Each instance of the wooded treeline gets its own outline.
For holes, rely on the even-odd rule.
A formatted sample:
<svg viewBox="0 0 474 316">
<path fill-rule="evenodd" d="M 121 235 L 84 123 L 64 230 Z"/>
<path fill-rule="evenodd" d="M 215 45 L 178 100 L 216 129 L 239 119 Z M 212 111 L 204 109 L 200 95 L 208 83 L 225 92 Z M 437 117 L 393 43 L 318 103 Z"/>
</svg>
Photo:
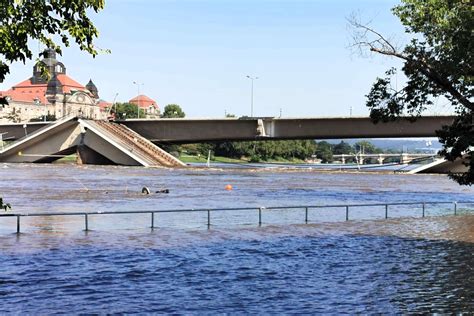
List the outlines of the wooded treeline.
<svg viewBox="0 0 474 316">
<path fill-rule="evenodd" d="M 298 160 L 319 159 L 324 163 L 330 162 L 334 161 L 333 155 L 345 154 L 349 155 L 364 152 L 362 153 L 373 154 L 387 152 L 397 152 L 393 150 L 385 151 L 375 146 L 368 141 L 360 141 L 352 145 L 343 141 L 337 144 L 332 144 L 326 141 L 302 140 L 281 140 L 277 141 L 253 141 L 231 142 L 204 143 L 180 145 L 163 145 L 165 149 L 177 155 L 184 152 L 190 155 L 207 157 L 210 151 L 211 157 L 216 156 L 238 159 L 244 159 L 253 162 L 280 160 Z M 346 161 L 350 162 L 350 158 Z"/>
</svg>

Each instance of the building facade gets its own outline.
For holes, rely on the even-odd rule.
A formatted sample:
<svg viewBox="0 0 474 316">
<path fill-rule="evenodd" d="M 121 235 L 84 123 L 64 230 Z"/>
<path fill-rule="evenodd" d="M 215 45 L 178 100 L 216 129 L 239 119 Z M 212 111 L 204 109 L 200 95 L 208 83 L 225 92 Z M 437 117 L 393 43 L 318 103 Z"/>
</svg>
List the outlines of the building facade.
<svg viewBox="0 0 474 316">
<path fill-rule="evenodd" d="M 0 105 L 0 122 L 26 122 L 34 119 L 51 118 L 53 117 L 57 119 L 67 116 L 72 115 L 93 119 L 104 119 L 106 114 L 101 109 L 99 105 L 99 94 L 97 88 L 91 79 L 85 87 L 68 76 L 67 77 L 65 65 L 56 59 L 56 52 L 51 49 L 47 49 L 44 53 L 44 58 L 33 67 L 33 76 L 25 81 L 19 83 L 8 90 L 0 92 L 0 97 L 4 97 L 9 104 Z M 47 69 L 49 74 L 49 80 L 42 73 L 43 69 Z"/>
<path fill-rule="evenodd" d="M 136 105 L 144 111 L 147 118 L 150 118 L 159 117 L 160 111 L 159 107 L 156 101 L 152 99 L 145 95 L 141 94 L 129 100 L 129 103 Z"/>
</svg>

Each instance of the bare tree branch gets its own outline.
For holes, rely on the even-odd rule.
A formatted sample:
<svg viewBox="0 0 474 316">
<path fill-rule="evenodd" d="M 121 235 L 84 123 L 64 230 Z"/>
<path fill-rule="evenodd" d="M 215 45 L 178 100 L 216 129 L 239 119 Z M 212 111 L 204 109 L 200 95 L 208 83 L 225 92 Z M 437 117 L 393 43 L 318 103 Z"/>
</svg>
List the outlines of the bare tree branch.
<svg viewBox="0 0 474 316">
<path fill-rule="evenodd" d="M 415 66 L 416 69 L 442 89 L 448 93 L 461 104 L 472 111 L 474 111 L 474 104 L 465 96 L 457 90 L 452 82 L 445 76 L 439 73 L 427 59 L 414 58 L 397 50 L 395 46 L 385 37 L 379 32 L 370 27 L 370 23 L 362 23 L 356 14 L 353 14 L 345 20 L 347 20 L 352 32 L 352 41 L 351 48 L 357 48 L 362 56 L 366 47 L 371 52 L 377 53 L 383 55 L 395 57 L 403 60 Z"/>
<path fill-rule="evenodd" d="M 352 43 L 351 47 L 368 47 L 372 51 L 378 50 L 378 51 L 385 51 L 387 56 L 390 53 L 395 53 L 398 51 L 393 44 L 380 33 L 369 27 L 369 23 L 362 23 L 358 17 L 353 13 L 350 17 L 346 18 L 352 32 Z"/>
</svg>

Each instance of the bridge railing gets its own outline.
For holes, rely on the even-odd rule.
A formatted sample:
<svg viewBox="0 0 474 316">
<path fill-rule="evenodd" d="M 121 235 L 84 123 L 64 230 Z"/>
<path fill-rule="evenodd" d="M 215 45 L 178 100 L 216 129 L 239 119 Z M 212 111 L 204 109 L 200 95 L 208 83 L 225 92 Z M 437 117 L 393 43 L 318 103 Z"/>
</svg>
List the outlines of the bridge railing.
<svg viewBox="0 0 474 316">
<path fill-rule="evenodd" d="M 350 210 L 355 208 L 366 207 L 378 207 L 386 220 L 390 217 L 390 209 L 396 206 L 419 206 L 412 213 L 418 212 L 421 217 L 425 217 L 429 206 L 438 205 L 449 205 L 451 208 L 452 215 L 459 215 L 460 205 L 472 205 L 473 207 L 468 209 L 464 207 L 463 212 L 470 212 L 474 210 L 474 201 L 455 201 L 451 202 L 443 201 L 430 201 L 426 202 L 406 202 L 384 203 L 360 204 L 341 204 L 319 205 L 278 206 L 270 207 L 246 207 L 224 208 L 175 209 L 131 211 L 100 211 L 78 212 L 54 212 L 32 213 L 8 213 L 0 214 L 0 218 L 5 217 L 16 217 L 16 232 L 18 235 L 21 231 L 21 217 L 40 217 L 63 216 L 82 216 L 84 219 L 84 230 L 89 232 L 89 217 L 93 215 L 144 214 L 150 214 L 150 228 L 157 228 L 155 225 L 155 214 L 174 213 L 207 213 L 207 219 L 206 225 L 209 229 L 211 225 L 211 214 L 215 212 L 237 211 L 258 212 L 258 225 L 262 226 L 264 212 L 274 210 L 304 210 L 304 222 L 309 223 L 310 210 L 321 209 L 344 209 L 345 221 L 350 221 Z"/>
</svg>

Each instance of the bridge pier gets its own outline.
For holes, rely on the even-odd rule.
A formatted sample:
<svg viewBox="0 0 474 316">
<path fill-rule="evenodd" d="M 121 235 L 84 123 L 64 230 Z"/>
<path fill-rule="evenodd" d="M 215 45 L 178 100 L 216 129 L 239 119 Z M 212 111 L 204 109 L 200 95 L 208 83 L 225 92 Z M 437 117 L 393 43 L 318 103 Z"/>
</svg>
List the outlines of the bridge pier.
<svg viewBox="0 0 474 316">
<path fill-rule="evenodd" d="M 400 163 L 403 164 L 407 164 L 413 159 L 409 158 L 409 157 L 407 153 L 403 153 L 400 157 Z"/>
<path fill-rule="evenodd" d="M 377 159 L 377 160 L 379 164 L 379 165 L 383 165 L 384 159 L 380 153 Z"/>
</svg>

